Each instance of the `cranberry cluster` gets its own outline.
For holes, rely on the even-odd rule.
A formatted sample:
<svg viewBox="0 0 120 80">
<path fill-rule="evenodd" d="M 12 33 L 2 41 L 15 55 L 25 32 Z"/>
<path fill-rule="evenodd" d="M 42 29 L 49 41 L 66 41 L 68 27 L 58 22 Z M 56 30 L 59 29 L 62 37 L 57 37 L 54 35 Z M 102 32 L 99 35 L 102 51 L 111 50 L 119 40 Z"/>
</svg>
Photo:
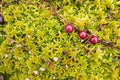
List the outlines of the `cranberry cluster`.
<svg viewBox="0 0 120 80">
<path fill-rule="evenodd" d="M 78 35 L 80 39 L 84 41 L 85 40 L 86 40 L 90 43 L 93 44 L 97 44 L 98 43 L 98 39 L 96 35 L 92 34 L 89 34 L 87 31 L 83 30 L 78 30 Z M 75 29 L 71 24 L 67 24 L 65 27 L 65 31 L 68 33 L 74 32 L 72 31 Z"/>
</svg>

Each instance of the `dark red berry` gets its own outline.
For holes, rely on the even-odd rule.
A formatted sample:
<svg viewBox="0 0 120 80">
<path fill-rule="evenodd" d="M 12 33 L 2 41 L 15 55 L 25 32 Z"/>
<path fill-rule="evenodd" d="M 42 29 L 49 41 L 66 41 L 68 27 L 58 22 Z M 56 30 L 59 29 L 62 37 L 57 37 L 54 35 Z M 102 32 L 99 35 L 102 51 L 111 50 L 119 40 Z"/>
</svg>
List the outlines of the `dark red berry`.
<svg viewBox="0 0 120 80">
<path fill-rule="evenodd" d="M 86 31 L 80 31 L 78 34 L 79 38 L 84 40 L 84 39 L 88 38 L 86 37 L 88 36 Z"/>
<path fill-rule="evenodd" d="M 0 16 L 0 24 L 3 24 L 4 22 L 4 18 L 1 14 Z"/>
<path fill-rule="evenodd" d="M 65 31 L 68 33 L 69 33 L 73 32 L 74 28 L 71 24 L 67 24 L 65 27 Z"/>
<path fill-rule="evenodd" d="M 94 35 L 93 35 L 89 38 L 89 42 L 92 44 L 97 44 L 98 42 L 98 38 Z"/>
</svg>

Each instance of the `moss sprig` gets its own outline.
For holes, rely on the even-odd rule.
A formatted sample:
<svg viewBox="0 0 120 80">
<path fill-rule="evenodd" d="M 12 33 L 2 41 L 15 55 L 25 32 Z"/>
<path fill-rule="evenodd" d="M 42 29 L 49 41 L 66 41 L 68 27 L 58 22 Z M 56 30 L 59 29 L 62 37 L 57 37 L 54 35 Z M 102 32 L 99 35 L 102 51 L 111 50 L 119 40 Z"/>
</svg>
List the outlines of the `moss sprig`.
<svg viewBox="0 0 120 80">
<path fill-rule="evenodd" d="M 105 80 L 119 80 L 120 73 L 119 69 L 120 65 L 120 53 L 119 55 L 120 47 L 120 36 L 119 31 L 120 33 L 119 12 L 119 1 L 117 0 L 73 0 L 35 0 L 29 1 L 31 0 L 3 0 L 3 12 L 5 20 L 5 24 L 0 25 L 0 76 L 3 76 L 7 80 L 52 80 L 56 79 L 57 80 L 61 79 L 76 80 L 100 80 L 98 79 Z M 95 45 L 88 43 L 87 39 L 81 43 L 77 33 L 81 30 L 85 30 L 89 34 L 96 34 L 99 39 L 99 43 Z M 74 25 L 74 32 L 67 34 L 64 29 L 67 23 Z"/>
</svg>

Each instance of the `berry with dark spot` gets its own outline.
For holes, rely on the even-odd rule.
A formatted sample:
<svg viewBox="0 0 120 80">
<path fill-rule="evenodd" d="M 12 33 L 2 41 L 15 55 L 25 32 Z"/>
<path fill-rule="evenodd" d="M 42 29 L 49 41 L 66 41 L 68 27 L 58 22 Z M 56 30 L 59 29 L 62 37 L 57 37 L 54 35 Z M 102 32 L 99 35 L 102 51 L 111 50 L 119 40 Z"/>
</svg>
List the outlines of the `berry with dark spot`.
<svg viewBox="0 0 120 80">
<path fill-rule="evenodd" d="M 80 31 L 78 34 L 79 38 L 83 40 L 87 38 L 88 35 L 86 31 Z"/>
<path fill-rule="evenodd" d="M 65 31 L 68 33 L 69 33 L 73 32 L 74 28 L 71 24 L 67 24 L 65 27 Z"/>
<path fill-rule="evenodd" d="M 92 44 L 97 44 L 98 43 L 98 39 L 97 36 L 93 35 L 89 38 L 89 42 Z"/>
</svg>

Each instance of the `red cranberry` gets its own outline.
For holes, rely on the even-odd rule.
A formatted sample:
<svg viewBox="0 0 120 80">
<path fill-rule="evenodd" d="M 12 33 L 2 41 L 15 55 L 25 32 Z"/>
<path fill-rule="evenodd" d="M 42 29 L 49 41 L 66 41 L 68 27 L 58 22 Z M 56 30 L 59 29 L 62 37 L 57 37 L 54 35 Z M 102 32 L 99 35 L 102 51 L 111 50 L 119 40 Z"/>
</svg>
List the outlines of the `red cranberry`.
<svg viewBox="0 0 120 80">
<path fill-rule="evenodd" d="M 89 38 L 89 42 L 92 44 L 97 44 L 98 42 L 98 38 L 94 35 L 93 35 Z"/>
<path fill-rule="evenodd" d="M 78 34 L 79 38 L 84 40 L 84 39 L 88 38 L 86 37 L 88 36 L 86 31 L 80 31 Z"/>
<path fill-rule="evenodd" d="M 0 16 L 0 24 L 3 24 L 4 22 L 4 18 L 1 14 Z"/>
<path fill-rule="evenodd" d="M 71 24 L 67 24 L 65 27 L 65 31 L 68 33 L 74 32 L 73 31 L 74 29 L 72 25 Z"/>
</svg>

